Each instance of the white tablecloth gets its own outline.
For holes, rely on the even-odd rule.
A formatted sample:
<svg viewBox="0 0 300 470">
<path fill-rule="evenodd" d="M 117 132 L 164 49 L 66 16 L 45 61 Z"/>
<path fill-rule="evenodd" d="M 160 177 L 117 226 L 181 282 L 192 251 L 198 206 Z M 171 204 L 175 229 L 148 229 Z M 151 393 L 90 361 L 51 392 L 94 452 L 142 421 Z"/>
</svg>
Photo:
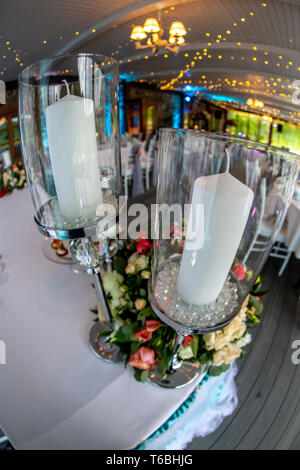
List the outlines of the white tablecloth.
<svg viewBox="0 0 300 470">
<path fill-rule="evenodd" d="M 112 365 L 105 363 L 92 354 L 88 345 L 88 336 L 93 316 L 88 310 L 96 305 L 96 298 L 89 276 L 85 274 L 74 274 L 69 267 L 52 263 L 45 258 L 41 251 L 42 238 L 34 225 L 32 204 L 27 190 L 16 191 L 0 200 L 0 252 L 8 278 L 0 287 L 0 340 L 5 342 L 7 350 L 7 365 L 0 365 L 0 426 L 17 449 L 79 449 L 129 449 L 134 447 L 162 424 L 190 394 L 195 385 L 191 384 L 183 389 L 167 391 L 148 384 L 137 383 L 130 372 L 122 364 Z"/>
</svg>

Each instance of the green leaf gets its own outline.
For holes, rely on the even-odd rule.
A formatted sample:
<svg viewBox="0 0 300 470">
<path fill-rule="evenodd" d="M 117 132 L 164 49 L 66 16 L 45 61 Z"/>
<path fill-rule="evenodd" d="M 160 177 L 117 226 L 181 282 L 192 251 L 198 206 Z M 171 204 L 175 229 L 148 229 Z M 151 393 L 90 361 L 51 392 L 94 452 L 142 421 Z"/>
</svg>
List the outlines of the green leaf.
<svg viewBox="0 0 300 470">
<path fill-rule="evenodd" d="M 127 265 L 127 260 L 122 257 L 118 256 L 115 256 L 113 259 L 113 270 L 117 271 L 118 273 L 122 275 L 125 273 L 125 269 Z"/>
<path fill-rule="evenodd" d="M 261 276 L 260 274 L 256 280 L 257 285 L 259 282 L 261 285 L 266 278 L 266 274 L 261 274 Z"/>
<path fill-rule="evenodd" d="M 139 296 L 142 297 L 147 298 L 148 294 L 146 289 L 142 288 L 140 288 L 139 291 Z"/>
<path fill-rule="evenodd" d="M 140 370 L 135 368 L 134 371 L 134 377 L 137 381 L 141 381 L 140 380 L 141 371 Z"/>
<path fill-rule="evenodd" d="M 171 354 L 166 354 L 163 358 L 164 363 L 166 368 L 168 368 L 170 364 L 173 354 L 173 353 Z"/>
<path fill-rule="evenodd" d="M 255 310 L 255 315 L 259 315 L 262 312 L 263 308 L 263 304 L 261 300 L 257 300 L 254 296 L 250 296 L 250 304 L 252 304 L 254 306 Z"/>
<path fill-rule="evenodd" d="M 149 317 L 153 317 L 154 315 L 152 310 L 150 306 L 146 307 L 139 312 L 138 317 L 137 315 L 138 320 Z"/>
<path fill-rule="evenodd" d="M 191 347 L 193 354 L 194 358 L 198 357 L 197 356 L 198 351 L 198 347 L 199 337 L 196 335 L 192 335 L 194 339 L 195 340 L 191 343 Z"/>
<path fill-rule="evenodd" d="M 111 336 L 109 335 L 113 332 L 109 331 L 103 331 L 105 332 L 101 332 L 100 335 L 101 336 L 106 337 Z"/>
<path fill-rule="evenodd" d="M 206 364 L 208 361 L 210 357 L 209 358 L 209 353 L 205 353 L 207 352 L 203 353 L 199 356 L 199 362 L 202 364 Z"/>
<path fill-rule="evenodd" d="M 243 349 L 240 355 L 239 359 L 243 359 L 246 355 L 246 353 Z"/>
<path fill-rule="evenodd" d="M 144 370 L 141 373 L 140 377 L 140 381 L 144 383 L 148 378 L 148 371 Z"/>
<path fill-rule="evenodd" d="M 225 372 L 230 368 L 230 364 L 225 364 L 225 363 L 220 366 L 214 366 L 210 367 L 208 371 L 211 376 L 218 376 Z"/>
<path fill-rule="evenodd" d="M 132 342 L 131 345 L 131 354 L 135 353 L 137 351 L 141 344 L 140 342 Z"/>
<path fill-rule="evenodd" d="M 157 366 L 157 370 L 160 375 L 163 375 L 165 373 L 167 366 L 166 368 L 165 362 L 166 361 L 162 360 L 158 362 Z"/>
<path fill-rule="evenodd" d="M 141 382 L 145 382 L 147 380 L 148 376 L 148 371 L 144 370 L 142 370 L 135 368 L 134 377 L 137 381 Z"/>
<path fill-rule="evenodd" d="M 137 330 L 138 327 L 136 323 L 130 323 L 132 324 L 122 326 L 117 332 L 116 335 L 116 340 L 119 342 L 124 343 L 132 341 L 134 341 L 134 335 Z"/>
<path fill-rule="evenodd" d="M 261 291 L 257 291 L 256 290 L 255 295 L 260 297 L 266 294 L 270 291 L 270 289 L 266 289 L 266 290 Z"/>
<path fill-rule="evenodd" d="M 260 323 L 260 319 L 255 315 L 254 314 L 250 314 L 249 316 L 248 314 L 247 321 L 247 326 L 252 328 L 256 326 L 256 325 Z"/>
<path fill-rule="evenodd" d="M 161 336 L 157 336 L 157 337 L 152 339 L 151 343 L 154 348 L 155 348 L 159 347 L 162 343 L 162 339 Z"/>
</svg>

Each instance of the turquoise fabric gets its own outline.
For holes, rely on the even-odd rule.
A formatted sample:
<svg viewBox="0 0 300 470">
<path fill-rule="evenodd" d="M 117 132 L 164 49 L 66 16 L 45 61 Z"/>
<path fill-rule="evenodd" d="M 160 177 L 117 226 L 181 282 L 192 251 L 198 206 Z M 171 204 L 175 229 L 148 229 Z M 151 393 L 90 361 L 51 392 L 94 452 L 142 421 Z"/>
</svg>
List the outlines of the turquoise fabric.
<svg viewBox="0 0 300 470">
<path fill-rule="evenodd" d="M 209 380 L 210 376 L 208 372 L 196 387 L 195 389 L 178 409 L 169 417 L 167 421 L 160 426 L 155 432 L 148 437 L 145 441 L 135 448 L 135 450 L 141 450 L 145 449 L 146 443 L 150 442 L 162 434 L 170 429 L 170 428 L 180 416 L 184 414 L 187 409 L 188 409 L 195 399 L 199 390 L 201 386 Z"/>
</svg>

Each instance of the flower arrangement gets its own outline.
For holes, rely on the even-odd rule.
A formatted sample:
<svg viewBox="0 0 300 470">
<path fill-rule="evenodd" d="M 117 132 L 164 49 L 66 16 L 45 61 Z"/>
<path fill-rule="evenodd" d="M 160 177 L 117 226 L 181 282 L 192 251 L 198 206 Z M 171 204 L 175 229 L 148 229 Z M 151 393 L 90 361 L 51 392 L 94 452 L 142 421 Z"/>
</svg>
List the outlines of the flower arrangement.
<svg viewBox="0 0 300 470">
<path fill-rule="evenodd" d="M 125 357 L 125 365 L 130 364 L 134 369 L 134 376 L 139 381 L 146 381 L 149 373 L 153 368 L 157 367 L 159 373 L 163 375 L 169 365 L 173 352 L 173 347 L 177 336 L 175 331 L 167 325 L 160 321 L 153 311 L 148 301 L 147 282 L 151 275 L 152 242 L 142 236 L 137 240 L 125 241 L 113 260 L 113 271 L 105 274 L 103 282 L 113 318 L 113 331 L 102 333 L 107 337 L 107 341 L 117 345 Z M 263 306 L 261 299 L 260 287 L 263 279 L 259 276 L 252 291 L 245 300 L 239 313 L 227 327 L 212 333 L 201 335 L 192 334 L 185 337 L 178 353 L 181 360 L 186 361 L 197 362 L 205 366 L 210 375 L 216 376 L 227 370 L 232 362 L 244 354 L 243 348 L 251 342 L 250 327 L 258 323 Z M 100 321 L 104 320 L 100 306 L 92 312 L 97 314 Z M 245 275 L 242 271 L 242 266 L 236 266 L 236 275 L 240 277 Z"/>
<path fill-rule="evenodd" d="M 6 194 L 11 192 L 15 189 L 22 189 L 26 184 L 26 177 L 25 172 L 22 161 L 18 161 L 12 165 L 11 170 L 6 170 L 0 174 L 0 196 L 4 196 Z"/>
</svg>

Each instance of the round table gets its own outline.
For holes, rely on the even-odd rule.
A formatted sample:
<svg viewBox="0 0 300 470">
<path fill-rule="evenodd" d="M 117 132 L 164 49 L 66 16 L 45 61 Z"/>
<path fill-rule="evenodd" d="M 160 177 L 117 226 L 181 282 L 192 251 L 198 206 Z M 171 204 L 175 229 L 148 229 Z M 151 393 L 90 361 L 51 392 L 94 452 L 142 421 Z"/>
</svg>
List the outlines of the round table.
<svg viewBox="0 0 300 470">
<path fill-rule="evenodd" d="M 1 261 L 5 266 L 4 282 L 0 284 L 0 340 L 6 344 L 6 365 L 0 364 L 0 426 L 17 449 L 132 449 L 150 435 L 166 421 L 190 395 L 197 383 L 192 383 L 184 388 L 170 391 L 157 388 L 148 383 L 142 384 L 135 381 L 130 366 L 126 370 L 123 364 L 107 364 L 95 356 L 89 349 L 88 338 L 94 315 L 88 311 L 96 306 L 96 298 L 91 279 L 87 274 L 74 274 L 69 267 L 50 262 L 42 253 L 43 239 L 34 225 L 32 204 L 28 190 L 24 188 L 0 199 L 0 247 Z M 231 377 L 232 396 L 236 397 L 233 377 Z M 204 386 L 213 386 L 213 378 Z M 232 407 L 227 409 L 227 414 L 232 411 Z M 226 417 L 226 411 L 219 416 Z"/>
</svg>

